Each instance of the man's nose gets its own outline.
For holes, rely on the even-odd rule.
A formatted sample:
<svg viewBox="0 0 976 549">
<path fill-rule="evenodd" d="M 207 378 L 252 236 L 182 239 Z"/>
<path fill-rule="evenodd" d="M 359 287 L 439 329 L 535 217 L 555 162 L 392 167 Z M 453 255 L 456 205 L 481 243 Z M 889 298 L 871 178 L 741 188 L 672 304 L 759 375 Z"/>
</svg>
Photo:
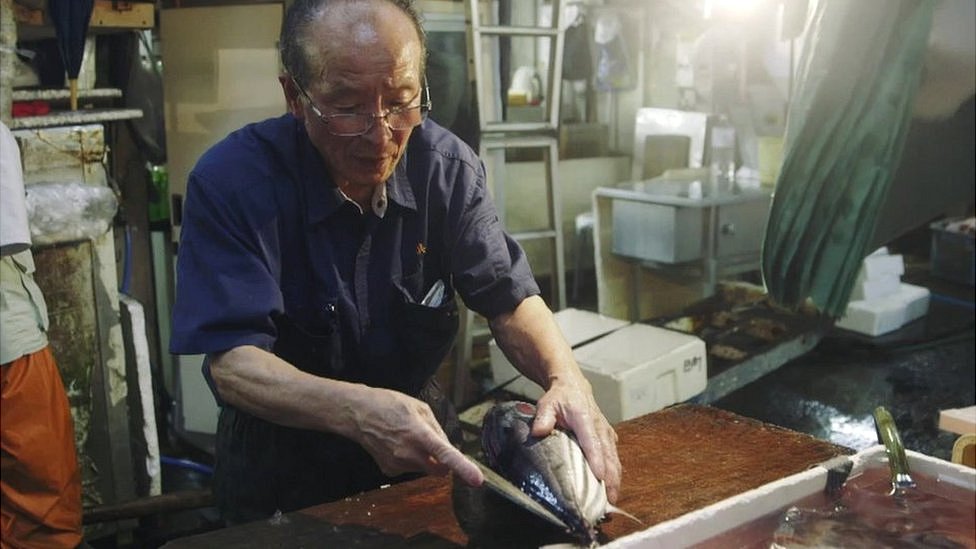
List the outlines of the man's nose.
<svg viewBox="0 0 976 549">
<path fill-rule="evenodd" d="M 372 118 L 370 127 L 364 135 L 371 140 L 378 141 L 382 141 L 386 139 L 392 138 L 393 131 L 388 122 L 389 113 L 383 113 L 381 114 L 374 114 Z"/>
</svg>

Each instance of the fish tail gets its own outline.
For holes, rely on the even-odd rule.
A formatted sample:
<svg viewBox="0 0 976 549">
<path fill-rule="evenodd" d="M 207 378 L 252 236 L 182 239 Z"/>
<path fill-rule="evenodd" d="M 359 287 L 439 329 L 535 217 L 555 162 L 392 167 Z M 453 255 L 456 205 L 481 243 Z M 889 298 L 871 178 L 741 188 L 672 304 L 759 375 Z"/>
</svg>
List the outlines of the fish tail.
<svg viewBox="0 0 976 549">
<path fill-rule="evenodd" d="M 624 516 L 638 523 L 639 524 L 643 525 L 643 522 L 635 516 L 611 504 L 607 504 L 607 511 L 610 513 L 619 514 Z"/>
</svg>

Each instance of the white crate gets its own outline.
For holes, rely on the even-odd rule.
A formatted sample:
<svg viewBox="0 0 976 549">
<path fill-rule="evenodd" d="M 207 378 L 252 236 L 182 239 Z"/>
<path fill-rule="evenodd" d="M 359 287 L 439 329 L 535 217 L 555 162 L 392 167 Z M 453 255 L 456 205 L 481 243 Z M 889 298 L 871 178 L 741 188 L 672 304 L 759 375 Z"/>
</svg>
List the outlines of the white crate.
<svg viewBox="0 0 976 549">
<path fill-rule="evenodd" d="M 567 308 L 554 313 L 555 320 L 570 346 L 575 347 L 628 325 L 628 321 L 613 318 L 592 312 L 573 308 Z M 497 386 L 512 381 L 505 386 L 505 390 L 532 400 L 536 400 L 544 393 L 537 384 L 525 377 L 519 377 L 519 373 L 504 355 L 493 339 L 489 343 L 489 352 L 493 383 Z"/>
<path fill-rule="evenodd" d="M 612 423 L 637 417 L 689 399 L 705 390 L 707 384 L 706 347 L 704 341 L 694 336 L 643 324 L 631 324 L 574 350 L 574 356 L 593 388 L 595 397 L 603 412 Z"/>
</svg>

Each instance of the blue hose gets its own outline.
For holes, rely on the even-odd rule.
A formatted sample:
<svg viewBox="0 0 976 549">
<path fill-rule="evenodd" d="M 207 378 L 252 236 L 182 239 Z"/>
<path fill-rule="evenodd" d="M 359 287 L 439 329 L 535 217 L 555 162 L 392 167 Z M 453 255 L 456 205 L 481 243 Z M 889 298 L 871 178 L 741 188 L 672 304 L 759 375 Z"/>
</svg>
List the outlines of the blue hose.
<svg viewBox="0 0 976 549">
<path fill-rule="evenodd" d="M 171 465 L 194 471 L 205 475 L 212 476 L 213 474 L 213 468 L 207 465 L 181 458 L 175 458 L 167 456 L 161 456 L 160 460 L 162 464 Z"/>
<path fill-rule="evenodd" d="M 132 243 L 130 227 L 127 225 L 124 231 L 123 271 L 120 292 L 125 295 L 129 295 L 129 290 L 131 274 L 131 265 L 132 261 L 131 257 L 132 253 Z"/>
</svg>

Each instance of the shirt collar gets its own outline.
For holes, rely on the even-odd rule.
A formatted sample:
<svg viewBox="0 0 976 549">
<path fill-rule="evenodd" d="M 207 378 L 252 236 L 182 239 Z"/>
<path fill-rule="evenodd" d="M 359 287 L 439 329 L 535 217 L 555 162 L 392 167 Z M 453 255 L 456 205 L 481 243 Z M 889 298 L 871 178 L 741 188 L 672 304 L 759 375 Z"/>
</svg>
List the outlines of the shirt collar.
<svg viewBox="0 0 976 549">
<path fill-rule="evenodd" d="M 301 152 L 299 160 L 303 169 L 299 170 L 301 180 L 304 190 L 309 223 L 316 223 L 322 221 L 331 215 L 349 199 L 335 185 L 321 157 L 304 132 L 304 128 L 300 127 L 301 137 Z M 375 191 L 371 200 L 374 213 L 381 218 L 385 216 L 391 202 L 414 211 L 417 209 L 414 194 L 407 175 L 408 153 L 404 154 L 390 178 Z"/>
<path fill-rule="evenodd" d="M 321 156 L 305 132 L 305 128 L 299 120 L 293 118 L 292 122 L 295 126 L 298 155 L 297 161 L 299 166 L 296 175 L 304 190 L 305 206 L 309 223 L 317 223 L 324 220 L 331 215 L 349 199 L 336 187 Z M 373 194 L 372 205 L 374 213 L 380 217 L 386 216 L 391 201 L 407 209 L 417 211 L 417 205 L 407 173 L 408 158 L 410 154 L 408 150 L 396 165 L 390 178 Z"/>
<path fill-rule="evenodd" d="M 384 217 L 387 210 L 388 204 L 386 184 L 375 187 L 371 199 L 371 207 L 374 214 L 381 219 Z M 359 204 L 349 197 L 341 190 L 337 189 L 345 201 L 351 203 L 362 213 L 364 213 Z"/>
</svg>

